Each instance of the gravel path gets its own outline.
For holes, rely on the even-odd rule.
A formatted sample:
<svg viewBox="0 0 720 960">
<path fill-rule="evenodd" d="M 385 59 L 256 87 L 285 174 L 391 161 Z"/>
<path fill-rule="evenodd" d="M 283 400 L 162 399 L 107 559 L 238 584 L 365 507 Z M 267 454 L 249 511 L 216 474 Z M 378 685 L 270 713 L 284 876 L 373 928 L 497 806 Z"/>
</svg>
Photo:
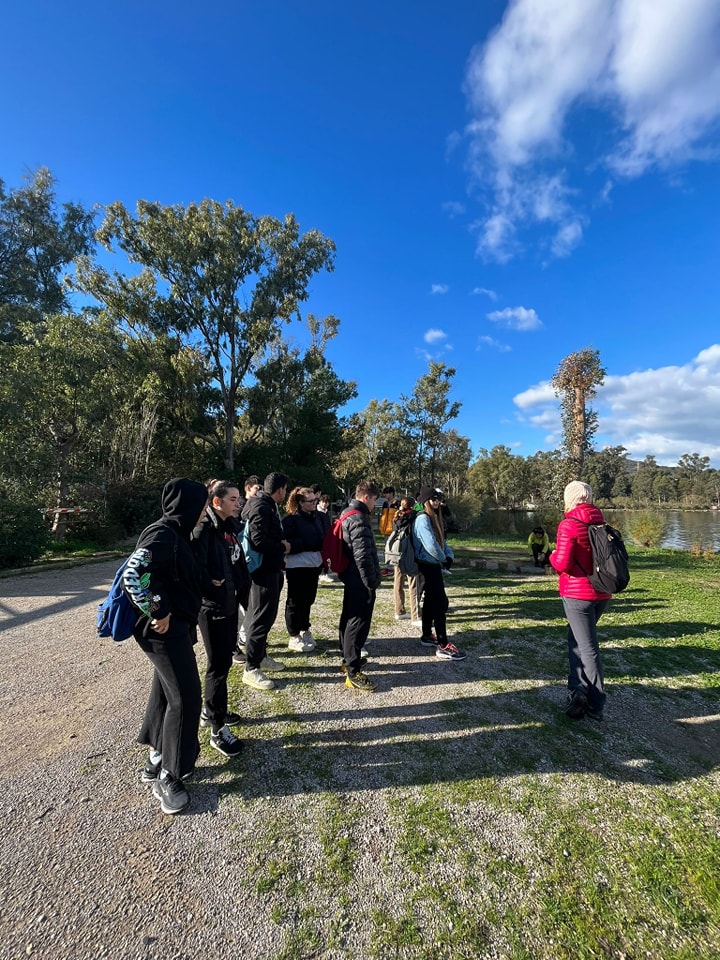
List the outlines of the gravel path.
<svg viewBox="0 0 720 960">
<path fill-rule="evenodd" d="M 0 861 L 0 958 L 160 958 L 308 956 L 282 950 L 298 921 L 292 911 L 311 902 L 319 925 L 337 922 L 336 892 L 319 879 L 336 844 L 362 839 L 362 851 L 353 858 L 352 875 L 371 907 L 376 900 L 392 909 L 392 897 L 374 869 L 379 857 L 392 864 L 394 839 L 383 826 L 389 800 L 381 789 L 408 776 L 402 754 L 413 703 L 423 702 L 417 722 L 430 732 L 438 728 L 439 703 L 449 695 L 442 678 L 453 684 L 454 664 L 427 663 L 427 653 L 402 640 L 418 633 L 403 622 L 391 628 L 398 654 L 390 682 L 385 668 L 377 672 L 385 683 L 372 699 L 373 721 L 368 716 L 368 698 L 345 689 L 331 656 L 294 659 L 278 646 L 273 651 L 298 668 L 286 671 L 279 691 L 270 696 L 241 688 L 233 704 L 249 717 L 239 734 L 247 745 L 242 757 L 230 763 L 204 746 L 187 815 L 164 818 L 147 785 L 138 782 L 146 751 L 135 743 L 152 668 L 132 641 L 119 645 L 94 637 L 94 610 L 107 591 L 117 560 L 0 580 L 0 656 L 3 666 L 0 722 L 5 755 L 0 778 L 2 853 Z M 363 954 L 341 944 L 353 941 L 353 930 L 335 931 L 339 943 L 319 945 L 313 956 L 343 957 Z M 270 864 L 285 863 L 293 888 L 272 889 Z M 392 592 L 386 584 L 376 609 L 392 621 Z M 297 765 L 297 750 L 311 746 L 312 763 Z M 320 635 L 331 637 L 336 616 L 329 613 Z M 412 674 L 429 666 L 434 669 L 433 684 Z M 404 868 L 398 860 L 397 892 L 404 892 Z M 327 598 L 339 588 L 321 588 Z"/>
</svg>

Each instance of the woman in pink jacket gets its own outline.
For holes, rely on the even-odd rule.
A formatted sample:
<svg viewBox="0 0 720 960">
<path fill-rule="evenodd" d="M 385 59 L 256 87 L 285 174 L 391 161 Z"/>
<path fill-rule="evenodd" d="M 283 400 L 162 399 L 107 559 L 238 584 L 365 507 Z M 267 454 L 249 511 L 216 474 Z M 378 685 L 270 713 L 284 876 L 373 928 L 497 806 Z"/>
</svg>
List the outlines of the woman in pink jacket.
<svg viewBox="0 0 720 960">
<path fill-rule="evenodd" d="M 569 676 L 568 681 L 569 692 L 565 712 L 570 719 L 580 719 L 584 716 L 597 721 L 602 720 L 606 696 L 604 690 L 602 669 L 596 627 L 611 595 L 597 591 L 589 582 L 588 576 L 592 569 L 592 556 L 586 524 L 604 523 L 602 512 L 592 504 L 592 491 L 589 485 L 579 481 L 571 481 L 564 490 L 565 517 L 558 526 L 555 549 L 550 555 L 550 563 L 560 573 L 559 589 L 568 623 Z"/>
</svg>

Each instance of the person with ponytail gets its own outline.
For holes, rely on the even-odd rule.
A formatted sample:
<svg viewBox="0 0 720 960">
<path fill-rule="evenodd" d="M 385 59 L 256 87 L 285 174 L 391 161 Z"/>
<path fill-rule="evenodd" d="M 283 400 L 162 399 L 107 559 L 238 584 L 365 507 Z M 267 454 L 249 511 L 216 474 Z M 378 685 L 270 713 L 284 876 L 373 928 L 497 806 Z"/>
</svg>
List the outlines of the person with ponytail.
<svg viewBox="0 0 720 960">
<path fill-rule="evenodd" d="M 413 542 L 418 568 L 424 579 L 424 598 L 422 606 L 422 634 L 420 642 L 423 646 L 433 647 L 437 658 L 459 662 L 467 657 L 447 638 L 446 617 L 448 601 L 443 582 L 443 569 L 449 569 L 455 556 L 446 541 L 441 510 L 441 498 L 435 489 L 425 485 L 420 491 L 417 500 L 422 506 L 413 523 Z"/>
</svg>

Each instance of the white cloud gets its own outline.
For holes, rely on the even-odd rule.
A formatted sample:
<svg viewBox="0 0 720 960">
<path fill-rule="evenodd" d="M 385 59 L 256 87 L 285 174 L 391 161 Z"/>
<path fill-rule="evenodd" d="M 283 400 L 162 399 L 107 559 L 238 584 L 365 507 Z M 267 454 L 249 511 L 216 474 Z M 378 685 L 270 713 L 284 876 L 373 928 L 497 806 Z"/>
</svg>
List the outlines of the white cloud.
<svg viewBox="0 0 720 960">
<path fill-rule="evenodd" d="M 432 328 L 426 331 L 423 338 L 426 343 L 431 344 L 439 343 L 447 339 L 447 335 L 443 330 Z"/>
<path fill-rule="evenodd" d="M 496 350 L 499 352 L 510 352 L 511 348 L 510 346 L 494 339 L 488 336 L 480 336 L 478 339 L 478 343 L 477 350 L 479 351 L 484 347 L 488 347 Z"/>
<path fill-rule="evenodd" d="M 449 286 L 445 284 L 431 284 L 431 295 L 440 294 L 438 295 L 443 295 L 447 293 L 449 289 Z"/>
<path fill-rule="evenodd" d="M 566 256 L 581 240 L 585 221 L 567 171 L 582 144 L 570 142 L 569 120 L 573 111 L 588 105 L 609 115 L 606 155 L 583 158 L 584 169 L 602 162 L 618 176 L 637 176 L 654 166 L 666 167 L 710 154 L 708 141 L 720 115 L 720 4 L 715 0 L 619 0 L 510 0 L 501 24 L 487 41 L 472 51 L 466 71 L 465 90 L 473 117 L 467 128 L 470 168 L 480 186 L 491 185 L 488 211 L 478 226 L 478 252 L 504 263 L 520 251 L 519 230 L 537 224 L 552 228 L 546 242 L 554 256 Z"/>
<path fill-rule="evenodd" d="M 626 446 L 631 459 L 641 460 L 651 454 L 663 465 L 675 465 L 683 454 L 697 452 L 720 466 L 720 447 L 717 424 L 720 419 L 720 344 L 715 344 L 702 351 L 687 364 L 633 372 L 620 376 L 607 376 L 592 405 L 599 415 L 598 438 L 606 444 Z M 542 382 L 513 397 L 521 419 L 544 432 L 548 443 L 556 445 L 560 438 L 558 402 L 548 381 Z"/>
<path fill-rule="evenodd" d="M 448 201 L 442 204 L 442 209 L 452 219 L 465 213 L 466 210 L 465 205 L 457 201 Z"/>
<path fill-rule="evenodd" d="M 494 311 L 487 314 L 487 318 L 494 323 L 509 329 L 513 329 L 519 331 L 528 331 L 540 328 L 542 324 L 535 310 L 520 306 L 512 308 L 506 308 L 502 310 Z"/>
<path fill-rule="evenodd" d="M 479 287 L 475 287 L 472 291 L 472 295 L 484 295 L 494 302 L 498 300 L 498 294 L 494 291 L 490 289 Z"/>
</svg>

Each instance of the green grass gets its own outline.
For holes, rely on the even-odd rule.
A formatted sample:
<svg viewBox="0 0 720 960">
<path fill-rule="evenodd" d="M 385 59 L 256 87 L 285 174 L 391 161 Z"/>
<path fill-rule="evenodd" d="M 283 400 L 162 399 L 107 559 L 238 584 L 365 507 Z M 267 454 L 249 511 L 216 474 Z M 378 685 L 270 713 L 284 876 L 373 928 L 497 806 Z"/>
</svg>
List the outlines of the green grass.
<svg viewBox="0 0 720 960">
<path fill-rule="evenodd" d="M 464 664 L 440 665 L 423 660 L 406 626 L 393 623 L 389 582 L 380 589 L 374 631 L 381 653 L 371 664 L 382 690 L 373 698 L 345 696 L 330 656 L 292 658 L 293 681 L 268 698 L 234 685 L 233 696 L 251 722 L 254 757 L 279 756 L 272 782 L 255 785 L 248 776 L 221 785 L 221 800 L 243 794 L 242 805 L 258 823 L 248 889 L 264 898 L 279 935 L 274 960 L 309 958 L 507 958 L 511 960 L 699 960 L 720 957 L 720 756 L 718 678 L 720 674 L 720 559 L 670 551 L 631 550 L 632 585 L 612 602 L 599 627 L 608 694 L 606 723 L 571 722 L 560 713 L 566 673 L 566 628 L 554 575 L 521 575 L 457 566 L 448 582 L 450 632 L 469 655 Z M 321 588 L 313 615 L 314 632 L 332 646 L 342 591 Z M 393 685 L 407 682 L 413 688 L 412 706 L 398 704 Z M 266 810 L 266 791 L 295 811 L 278 820 L 277 808 Z M 272 653 L 282 655 L 283 630 L 275 628 Z M 481 543 L 463 549 L 483 557 Z"/>
</svg>

